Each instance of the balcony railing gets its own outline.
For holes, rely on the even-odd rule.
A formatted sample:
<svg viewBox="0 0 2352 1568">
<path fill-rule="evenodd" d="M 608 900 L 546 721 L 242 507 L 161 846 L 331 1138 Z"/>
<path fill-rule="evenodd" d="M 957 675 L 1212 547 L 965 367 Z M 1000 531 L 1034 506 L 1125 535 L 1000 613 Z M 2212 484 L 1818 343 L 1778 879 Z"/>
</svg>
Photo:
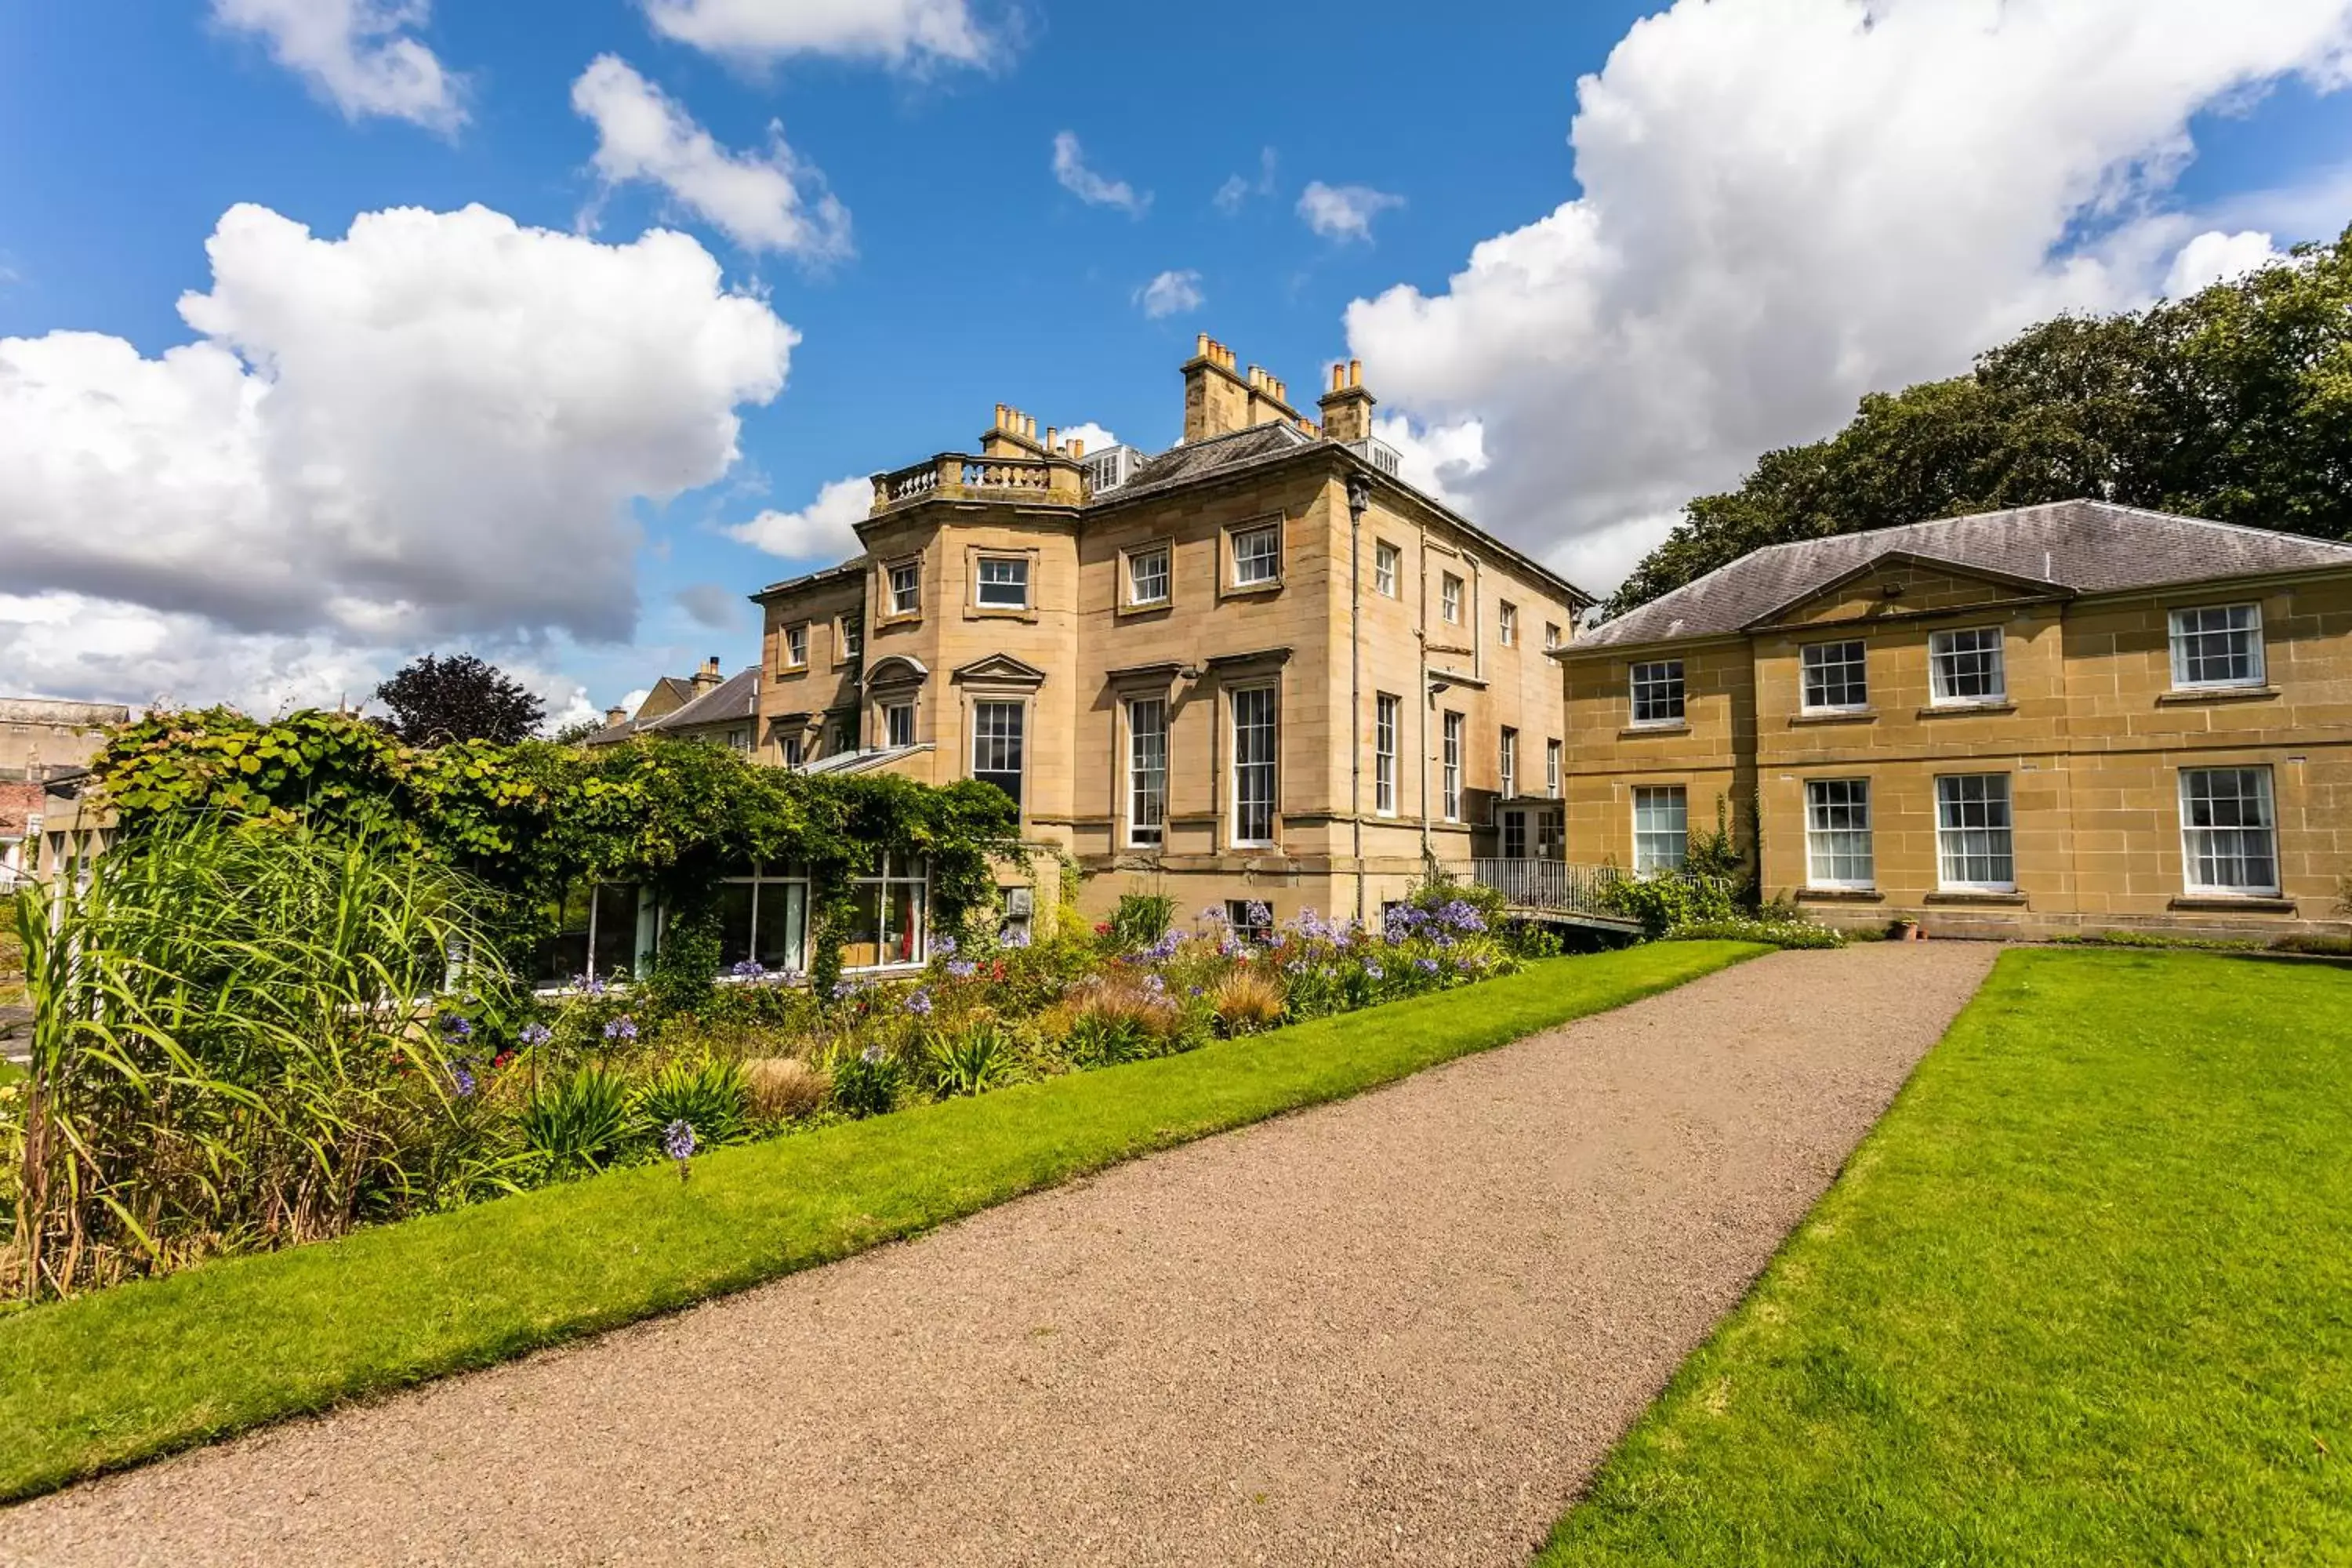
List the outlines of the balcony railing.
<svg viewBox="0 0 2352 1568">
<path fill-rule="evenodd" d="M 1603 898 L 1606 889 L 1623 875 L 1616 867 L 1575 865 L 1564 861 L 1531 858 L 1478 858 L 1473 862 L 1473 880 L 1501 891 L 1509 907 L 1618 921 L 1624 918 L 1608 907 Z"/>
<path fill-rule="evenodd" d="M 1040 458 L 982 457 L 943 453 L 922 463 L 874 477 L 874 513 L 932 499 L 1034 500 L 1057 504 L 1081 504 L 1085 495 L 1084 473 L 1077 463 L 1066 458 Z"/>
<path fill-rule="evenodd" d="M 1349 447 L 1391 479 L 1400 477 L 1401 458 L 1397 449 L 1377 437 L 1367 437 L 1347 444 Z"/>
</svg>

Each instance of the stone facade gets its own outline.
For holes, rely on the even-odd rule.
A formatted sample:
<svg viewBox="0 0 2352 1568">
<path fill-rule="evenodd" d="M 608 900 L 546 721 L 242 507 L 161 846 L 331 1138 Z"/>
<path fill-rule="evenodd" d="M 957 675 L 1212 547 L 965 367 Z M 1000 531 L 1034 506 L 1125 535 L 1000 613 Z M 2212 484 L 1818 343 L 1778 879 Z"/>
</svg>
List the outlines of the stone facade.
<svg viewBox="0 0 2352 1568">
<path fill-rule="evenodd" d="M 843 566 L 763 590 L 762 758 L 883 766 L 932 783 L 990 773 L 1016 732 L 1024 835 L 1079 868 L 1082 910 L 1098 916 L 1126 892 L 1172 894 L 1184 912 L 1225 900 L 1264 902 L 1279 920 L 1304 910 L 1375 916 L 1436 864 L 1466 875 L 1474 857 L 1500 853 L 1506 815 L 1520 854 L 1557 846 L 1558 799 L 1547 795 L 1547 762 L 1563 740 L 1560 671 L 1545 657 L 1548 638 L 1562 642 L 1591 597 L 1395 477 L 1393 454 L 1369 439 L 1371 398 L 1355 368 L 1336 371 L 1319 425 L 1294 410 L 1284 384 L 1205 338 L 1184 371 L 1184 441 L 1165 454 L 1088 454 L 1003 406 L 974 455 L 948 454 L 877 479 L 861 557 Z M 1501 806 L 1506 732 L 1514 742 L 1512 804 Z"/>
<path fill-rule="evenodd" d="M 24 698 L 0 700 L 0 780 L 38 782 L 87 765 L 103 744 L 107 729 L 129 722 L 130 710 L 122 705 Z"/>
<path fill-rule="evenodd" d="M 1943 934 L 2036 936 L 2136 928 L 2246 935 L 2343 930 L 2342 879 L 2352 868 L 2352 551 L 2300 541 L 2290 569 L 2088 593 L 2049 579 L 2063 563 L 2031 578 L 1894 551 L 1727 634 L 1708 627 L 1703 605 L 1686 617 L 1703 635 L 1611 641 L 1606 626 L 1564 655 L 1570 767 L 1568 857 L 1639 865 L 1638 826 L 1664 797 L 1635 792 L 1682 789 L 1691 827 L 1711 827 L 1719 805 L 1757 844 L 1762 889 L 1839 924 L 1881 924 L 1900 917 Z M 1636 721 L 1635 668 L 1652 692 L 1669 664 L 1683 675 L 1683 716 Z M 2221 628 L 2197 646 L 2231 663 L 2184 664 L 2199 627 Z"/>
</svg>

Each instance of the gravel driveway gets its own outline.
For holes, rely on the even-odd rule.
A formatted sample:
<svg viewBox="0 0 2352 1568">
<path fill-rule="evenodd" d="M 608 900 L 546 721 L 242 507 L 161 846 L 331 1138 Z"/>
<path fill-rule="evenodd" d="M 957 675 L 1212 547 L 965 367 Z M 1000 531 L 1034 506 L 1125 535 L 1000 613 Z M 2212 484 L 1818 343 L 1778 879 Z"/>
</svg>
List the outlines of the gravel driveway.
<svg viewBox="0 0 2352 1568">
<path fill-rule="evenodd" d="M 577 1346 L 194 1453 L 0 1512 L 0 1563 L 866 1564 L 1522 1563 L 1597 1460 L 1758 1271 L 1989 969 L 1993 948 L 1949 942 L 1774 954 L 1605 1016 L 1428 1072 L 1383 1090 L 1153 1156 L 900 1244 Z"/>
</svg>

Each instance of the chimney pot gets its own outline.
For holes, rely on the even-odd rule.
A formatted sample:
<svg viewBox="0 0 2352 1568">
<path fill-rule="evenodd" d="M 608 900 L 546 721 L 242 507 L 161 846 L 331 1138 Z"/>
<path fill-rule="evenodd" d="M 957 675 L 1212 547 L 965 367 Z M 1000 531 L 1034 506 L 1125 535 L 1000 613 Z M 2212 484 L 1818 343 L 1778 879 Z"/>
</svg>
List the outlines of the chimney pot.
<svg viewBox="0 0 2352 1568">
<path fill-rule="evenodd" d="M 1349 363 L 1348 374 L 1349 378 L 1348 384 L 1353 386 L 1361 384 L 1361 366 L 1360 360 L 1351 358 Z"/>
<path fill-rule="evenodd" d="M 1210 352 L 1212 342 L 1206 332 L 1196 334 L 1196 357 L 1207 357 Z"/>
<path fill-rule="evenodd" d="M 1083 438 L 1073 437 L 1069 443 L 1069 456 L 1074 459 L 1082 458 L 1085 453 L 1085 447 L 1086 444 Z"/>
<path fill-rule="evenodd" d="M 1055 427 L 1048 426 L 1046 430 L 1045 444 L 1049 451 L 1055 449 L 1057 443 L 1057 437 L 1058 433 Z"/>
</svg>

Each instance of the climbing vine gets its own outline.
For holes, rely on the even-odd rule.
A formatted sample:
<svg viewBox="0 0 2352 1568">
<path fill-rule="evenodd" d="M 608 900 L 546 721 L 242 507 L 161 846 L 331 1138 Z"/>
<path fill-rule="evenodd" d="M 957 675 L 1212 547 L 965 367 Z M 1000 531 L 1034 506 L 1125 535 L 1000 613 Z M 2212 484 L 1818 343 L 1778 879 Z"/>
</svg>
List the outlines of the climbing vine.
<svg viewBox="0 0 2352 1568">
<path fill-rule="evenodd" d="M 656 738 L 592 751 L 538 742 L 411 747 L 365 720 L 312 710 L 263 721 L 226 709 L 157 714 L 116 732 L 92 768 L 125 836 L 139 836 L 194 812 L 213 812 L 264 829 L 302 826 L 313 833 L 383 838 L 473 874 L 504 897 L 510 940 L 535 941 L 565 886 L 580 880 L 639 882 L 654 889 L 672 912 L 671 981 L 688 987 L 708 984 L 719 881 L 754 863 L 808 868 L 814 969 L 837 966 L 854 879 L 878 870 L 884 856 L 929 858 L 937 919 L 949 931 L 993 897 L 996 862 L 1024 863 L 1014 808 L 1000 790 L 971 780 L 933 787 L 887 774 L 811 774 L 761 766 L 719 746 Z"/>
</svg>

